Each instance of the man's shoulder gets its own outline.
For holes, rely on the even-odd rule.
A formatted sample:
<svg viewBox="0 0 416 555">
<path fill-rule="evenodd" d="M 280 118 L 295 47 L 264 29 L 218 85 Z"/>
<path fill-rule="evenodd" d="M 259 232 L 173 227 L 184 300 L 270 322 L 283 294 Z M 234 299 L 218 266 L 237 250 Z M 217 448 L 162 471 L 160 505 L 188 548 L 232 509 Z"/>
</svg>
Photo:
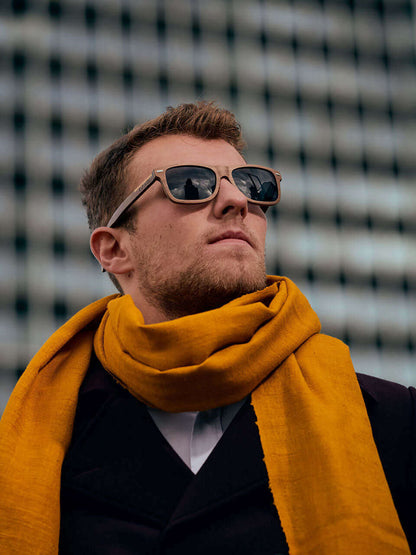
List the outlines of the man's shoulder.
<svg viewBox="0 0 416 555">
<path fill-rule="evenodd" d="M 414 397 L 416 393 L 415 387 L 411 386 L 406 386 L 399 383 L 364 373 L 357 373 L 357 378 L 360 385 L 361 389 L 371 395 L 374 399 L 382 401 L 386 397 L 390 399 L 396 397 L 401 399 Z"/>
<path fill-rule="evenodd" d="M 400 520 L 407 537 L 412 553 L 416 553 L 416 533 L 414 525 L 416 517 L 416 391 L 414 387 L 407 387 L 391 381 L 363 374 L 357 374 L 357 378 L 360 385 L 372 429 L 374 439 Z"/>
<path fill-rule="evenodd" d="M 357 373 L 357 379 L 361 389 L 367 408 L 371 407 L 375 410 L 380 411 L 387 411 L 392 416 L 395 414 L 405 416 L 411 419 L 416 417 L 415 411 L 416 405 L 416 391 L 415 387 L 402 385 L 398 383 L 370 375 Z"/>
<path fill-rule="evenodd" d="M 357 373 L 357 377 L 375 435 L 378 435 L 379 430 L 384 437 L 388 436 L 389 431 L 393 432 L 399 428 L 409 437 L 415 438 L 416 430 L 416 389 L 410 386 L 408 387 L 395 382 L 365 374 Z"/>
<path fill-rule="evenodd" d="M 416 389 L 383 379 L 363 374 L 356 374 L 362 392 L 376 445 L 386 473 L 390 479 L 390 485 L 396 482 L 416 489 L 416 480 L 412 476 L 416 469 Z"/>
</svg>

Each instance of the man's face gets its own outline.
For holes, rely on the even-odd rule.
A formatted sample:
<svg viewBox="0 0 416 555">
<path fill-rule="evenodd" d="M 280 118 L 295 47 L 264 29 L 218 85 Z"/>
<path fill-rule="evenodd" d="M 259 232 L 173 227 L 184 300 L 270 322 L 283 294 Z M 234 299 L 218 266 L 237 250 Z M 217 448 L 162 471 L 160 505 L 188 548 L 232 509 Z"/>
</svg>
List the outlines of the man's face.
<svg viewBox="0 0 416 555">
<path fill-rule="evenodd" d="M 138 308 L 147 303 L 161 310 L 169 319 L 218 307 L 243 294 L 264 288 L 266 284 L 266 278 L 264 254 L 266 227 L 265 215 L 260 206 L 248 202 L 246 197 L 224 177 L 221 182 L 219 192 L 213 201 L 198 205 L 173 203 L 165 196 L 161 184 L 157 182 L 135 203 L 133 216 L 135 231 L 129 234 L 129 250 L 134 271 L 133 281 L 124 292 L 131 294 Z M 134 156 L 129 164 L 128 173 L 131 190 L 146 179 L 154 169 L 170 165 L 211 165 L 228 166 L 245 165 L 245 161 L 235 148 L 223 140 L 206 140 L 185 135 L 171 135 L 155 139 L 143 146 Z"/>
</svg>

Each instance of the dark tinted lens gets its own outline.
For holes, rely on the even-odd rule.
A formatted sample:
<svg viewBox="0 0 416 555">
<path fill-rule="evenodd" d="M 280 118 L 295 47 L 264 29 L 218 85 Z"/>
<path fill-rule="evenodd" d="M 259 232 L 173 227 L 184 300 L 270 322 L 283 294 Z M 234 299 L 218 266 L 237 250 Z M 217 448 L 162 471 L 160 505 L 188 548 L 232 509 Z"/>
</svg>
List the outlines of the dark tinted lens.
<svg viewBox="0 0 416 555">
<path fill-rule="evenodd" d="M 235 183 L 240 190 L 245 195 L 250 199 L 254 200 L 272 202 L 276 200 L 278 196 L 278 188 L 275 176 L 272 172 L 264 169 L 247 166 L 233 170 L 232 175 Z"/>
<path fill-rule="evenodd" d="M 171 168 L 166 171 L 166 180 L 170 191 L 175 198 L 179 200 L 198 200 L 205 199 L 211 196 L 215 189 L 216 178 L 215 173 L 211 169 L 198 166 L 179 166 Z"/>
</svg>

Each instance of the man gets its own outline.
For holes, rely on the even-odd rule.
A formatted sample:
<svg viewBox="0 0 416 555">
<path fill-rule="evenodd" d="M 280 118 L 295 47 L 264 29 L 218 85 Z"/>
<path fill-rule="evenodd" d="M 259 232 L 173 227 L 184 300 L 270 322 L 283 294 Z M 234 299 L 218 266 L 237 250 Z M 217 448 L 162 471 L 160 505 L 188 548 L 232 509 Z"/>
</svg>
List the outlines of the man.
<svg viewBox="0 0 416 555">
<path fill-rule="evenodd" d="M 0 544 L 2 553 L 124 554 L 143 553 L 334 554 L 405 553 L 416 552 L 415 517 L 415 390 L 355 373 L 345 345 L 320 333 L 319 319 L 291 280 L 266 275 L 264 257 L 267 207 L 280 201 L 280 174 L 273 169 L 248 165 L 242 155 L 243 144 L 240 129 L 232 114 L 207 102 L 173 107 L 156 119 L 137 127 L 99 155 L 83 178 L 81 188 L 91 228 L 91 249 L 120 292 L 84 308 L 50 338 L 28 367 L 11 398 L 1 423 L 0 472 L 2 494 Z"/>
</svg>

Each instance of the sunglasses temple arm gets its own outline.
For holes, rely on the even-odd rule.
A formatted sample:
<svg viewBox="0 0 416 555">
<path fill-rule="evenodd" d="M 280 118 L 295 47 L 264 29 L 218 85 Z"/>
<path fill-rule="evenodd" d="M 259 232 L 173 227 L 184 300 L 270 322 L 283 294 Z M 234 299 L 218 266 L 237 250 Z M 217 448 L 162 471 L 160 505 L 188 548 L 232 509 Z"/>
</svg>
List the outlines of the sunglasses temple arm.
<svg viewBox="0 0 416 555">
<path fill-rule="evenodd" d="M 152 172 L 152 175 L 139 187 L 132 191 L 120 205 L 111 217 L 106 227 L 113 227 L 128 208 L 152 185 L 156 178 Z"/>
<path fill-rule="evenodd" d="M 140 186 L 136 189 L 124 200 L 111 217 L 106 226 L 107 227 L 113 227 L 117 222 L 125 211 L 146 191 L 155 180 L 156 178 L 152 172 L 152 175 Z M 101 272 L 104 273 L 107 271 L 101 265 Z"/>
</svg>

